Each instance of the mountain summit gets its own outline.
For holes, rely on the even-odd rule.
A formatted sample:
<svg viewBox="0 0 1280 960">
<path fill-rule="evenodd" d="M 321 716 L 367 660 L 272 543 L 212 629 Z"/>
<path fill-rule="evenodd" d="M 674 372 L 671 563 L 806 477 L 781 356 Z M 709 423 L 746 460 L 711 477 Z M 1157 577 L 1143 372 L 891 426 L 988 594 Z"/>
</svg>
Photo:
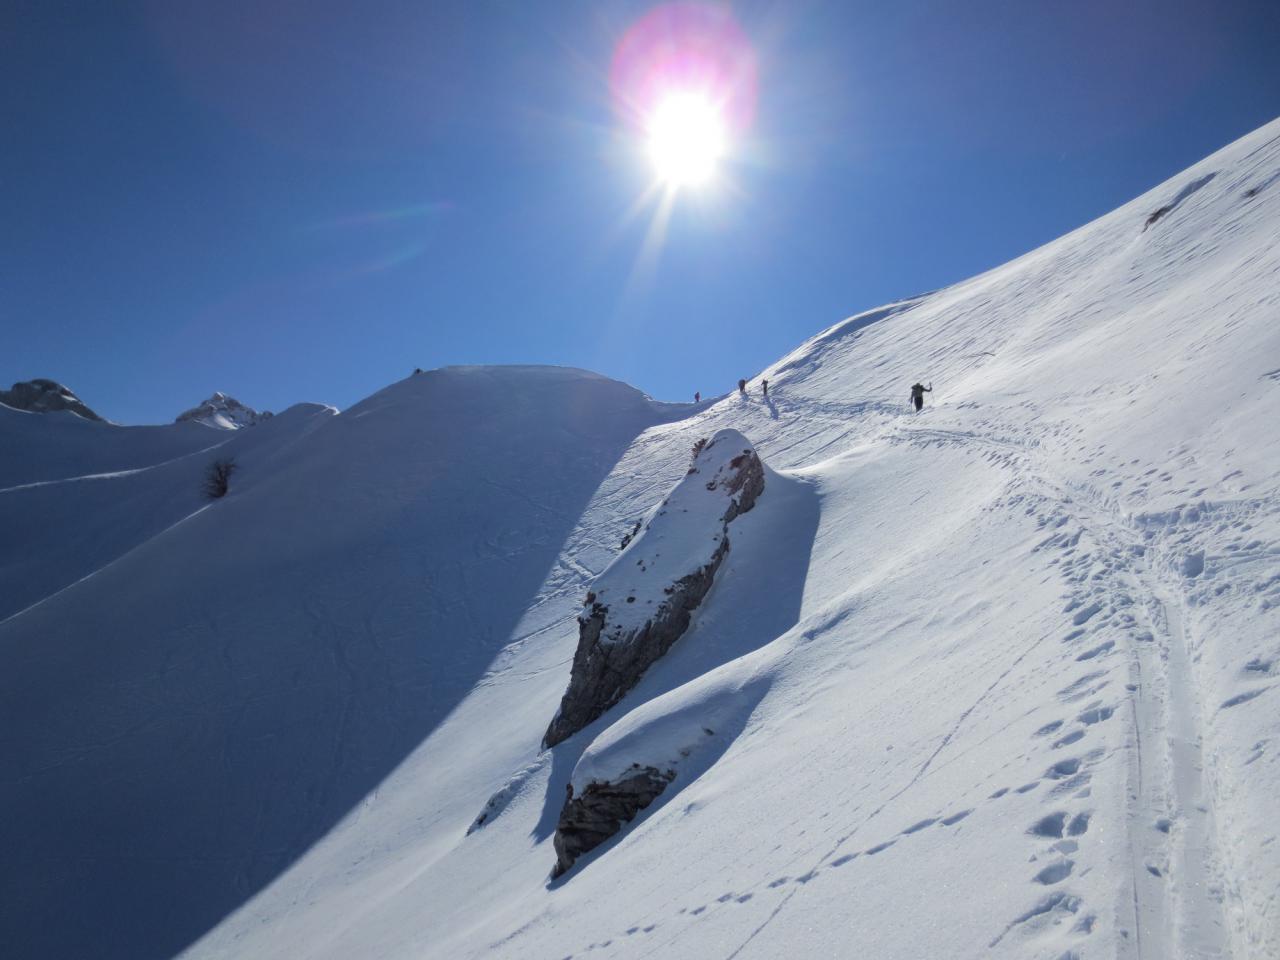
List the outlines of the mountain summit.
<svg viewBox="0 0 1280 960">
<path fill-rule="evenodd" d="M 205 424 L 219 429 L 232 430 L 253 426 L 274 416 L 270 411 L 258 411 L 221 392 L 215 392 L 206 400 L 197 406 L 180 414 L 174 422 L 192 421 Z"/>
<path fill-rule="evenodd" d="M 0 402 L 10 407 L 29 412 L 43 413 L 67 410 L 87 420 L 98 421 L 104 420 L 85 404 L 67 387 L 51 379 L 37 378 L 29 381 L 15 383 L 9 391 L 0 391 Z"/>
</svg>

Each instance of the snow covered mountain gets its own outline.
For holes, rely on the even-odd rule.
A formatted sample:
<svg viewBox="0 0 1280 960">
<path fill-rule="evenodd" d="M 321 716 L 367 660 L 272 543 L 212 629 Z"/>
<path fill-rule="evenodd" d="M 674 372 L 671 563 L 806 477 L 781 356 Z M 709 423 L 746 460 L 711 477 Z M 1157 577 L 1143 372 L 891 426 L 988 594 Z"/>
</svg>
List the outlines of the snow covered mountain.
<svg viewBox="0 0 1280 960">
<path fill-rule="evenodd" d="M 1268 958 L 1280 955 L 1280 712 L 1280 437 L 1275 426 L 1280 387 L 1280 122 L 1274 122 L 1096 222 L 973 280 L 858 315 L 821 333 L 761 373 L 771 386 L 699 406 L 657 404 L 628 387 L 582 371 L 543 367 L 451 368 L 405 379 L 342 413 L 304 408 L 225 442 L 255 441 L 222 501 L 192 500 L 208 451 L 179 423 L 118 448 L 82 431 L 48 439 L 21 413 L 0 419 L 5 449 L 32 449 L 30 465 L 1 464 L 0 523 L 67 516 L 53 536 L 32 520 L 0 565 L 0 596 L 14 612 L 0 623 L 4 790 L 0 791 L 0 941 L 17 957 L 736 957 Z M 682 529 L 704 537 L 714 580 L 679 639 L 609 709 L 547 750 L 541 741 L 565 694 L 597 575 L 612 607 L 661 597 L 636 592 Z M 764 488 L 715 549 L 725 504 L 687 484 L 691 448 L 723 430 L 738 430 L 763 462 Z M 558 832 L 582 823 L 571 803 L 645 768 L 656 772 L 633 819 L 553 878 Z M 653 526 L 665 503 L 695 512 L 692 527 Z M 921 414 L 907 412 L 906 390 L 917 378 L 935 388 Z M 25 552 L 38 555 L 40 575 L 21 579 Z M 72 534 L 99 516 L 111 521 L 78 541 Z"/>
<path fill-rule="evenodd" d="M 87 420 L 98 421 L 103 419 L 81 401 L 69 388 L 53 380 L 38 378 L 33 380 L 15 383 L 9 391 L 0 390 L 0 404 L 19 410 L 37 413 L 57 412 L 65 410 Z"/>
<path fill-rule="evenodd" d="M 197 406 L 184 412 L 177 417 L 175 422 L 193 421 L 220 429 L 238 429 L 249 426 L 253 426 L 273 416 L 269 411 L 259 412 L 220 392 L 215 392 L 206 400 Z"/>
</svg>

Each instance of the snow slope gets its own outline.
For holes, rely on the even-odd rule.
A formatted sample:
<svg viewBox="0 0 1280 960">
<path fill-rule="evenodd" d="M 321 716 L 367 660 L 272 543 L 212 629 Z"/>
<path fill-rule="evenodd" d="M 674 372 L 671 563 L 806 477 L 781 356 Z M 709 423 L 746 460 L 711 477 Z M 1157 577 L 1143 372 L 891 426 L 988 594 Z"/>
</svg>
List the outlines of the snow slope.
<svg viewBox="0 0 1280 960">
<path fill-rule="evenodd" d="M 0 489 L 52 481 L 66 480 L 94 474 L 113 473 L 146 468 L 214 446 L 227 438 L 200 424 L 125 427 L 84 419 L 69 411 L 27 412 L 0 404 L 0 435 L 6 454 L 0 461 Z"/>
<path fill-rule="evenodd" d="M 135 447 L 131 452 L 145 466 L 37 482 L 0 489 L 0 527 L 7 535 L 0 539 L 0 621 L 93 573 L 202 508 L 207 503 L 202 491 L 205 473 L 213 459 L 231 459 L 236 463 L 235 488 L 251 486 L 286 459 L 293 443 L 337 412 L 321 404 L 298 404 L 262 425 L 262 430 L 248 431 L 228 437 L 201 426 L 194 438 L 187 427 L 125 428 L 105 424 L 97 431 L 60 436 L 57 461 L 66 464 L 93 462 L 100 446 L 114 440 Z M 181 453 L 193 439 L 200 445 L 192 453 Z M 13 424 L 0 418 L 0 430 Z M 49 432 L 62 433 L 56 425 Z"/>
<path fill-rule="evenodd" d="M 558 548 L 598 485 L 641 430 L 672 415 L 631 388 L 585 372 L 551 368 L 457 369 L 410 377 L 337 416 L 304 415 L 308 426 L 287 445 L 246 451 L 228 494 L 117 555 L 115 561 L 0 624 L 0 732 L 6 788 L 0 792 L 0 843 L 7 864 L 0 879 L 0 940 L 15 957 L 171 957 L 286 868 L 343 817 L 377 794 L 380 783 L 475 686 L 547 579 L 573 575 L 557 561 Z M 294 418 L 287 412 L 226 442 L 260 444 Z M 112 480 L 59 484 L 67 510 L 84 510 L 81 494 Z M 166 510 L 192 506 L 194 477 L 180 472 Z M 137 496 L 156 497 L 159 490 L 138 487 Z"/>
<path fill-rule="evenodd" d="M 628 388 L 576 371 L 465 368 L 410 378 L 311 431 L 270 475 L 143 544 L 92 577 L 0 625 L 3 756 L 17 758 L 0 801 L 6 867 L 0 895 L 0 937 L 21 955 L 237 957 L 988 957 L 1265 958 L 1280 955 L 1280 857 L 1275 814 L 1280 788 L 1280 440 L 1275 427 L 1280 387 L 1280 121 L 1250 135 L 1104 218 L 974 280 L 850 318 L 763 371 L 772 389 L 693 408 L 658 407 Z M 548 752 L 538 743 L 568 680 L 581 598 L 630 530 L 683 476 L 692 442 L 729 427 L 743 432 L 769 468 L 764 495 L 734 523 L 733 546 L 688 632 L 613 710 Z M 552 836 L 567 784 L 609 774 L 628 761 L 678 764 L 676 780 L 632 825 L 551 882 Z M 906 388 L 919 377 L 936 388 L 920 416 L 906 413 Z"/>
</svg>

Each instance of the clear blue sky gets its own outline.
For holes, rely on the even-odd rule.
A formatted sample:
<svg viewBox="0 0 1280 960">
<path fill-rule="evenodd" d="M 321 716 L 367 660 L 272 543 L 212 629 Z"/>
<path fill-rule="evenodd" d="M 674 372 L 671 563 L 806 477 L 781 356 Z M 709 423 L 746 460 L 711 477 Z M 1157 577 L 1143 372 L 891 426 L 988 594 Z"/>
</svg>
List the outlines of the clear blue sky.
<svg viewBox="0 0 1280 960">
<path fill-rule="evenodd" d="M 347 406 L 413 369 L 460 363 L 552 363 L 588 367 L 670 400 L 722 392 L 830 323 L 885 301 L 954 282 L 1012 258 L 1101 214 L 1280 114 L 1280 2 L 1076 2 L 744 2 L 730 7 L 755 54 L 758 93 L 752 121 L 713 188 L 679 195 L 657 258 L 641 262 L 651 209 L 627 216 L 652 176 L 610 96 L 610 61 L 624 33 L 655 4 L 568 0 L 444 3 L 421 0 L 152 0 L 2 0 L 0 25 L 0 382 L 51 376 L 118 423 L 165 422 L 217 389 L 275 411 L 302 399 Z"/>
</svg>

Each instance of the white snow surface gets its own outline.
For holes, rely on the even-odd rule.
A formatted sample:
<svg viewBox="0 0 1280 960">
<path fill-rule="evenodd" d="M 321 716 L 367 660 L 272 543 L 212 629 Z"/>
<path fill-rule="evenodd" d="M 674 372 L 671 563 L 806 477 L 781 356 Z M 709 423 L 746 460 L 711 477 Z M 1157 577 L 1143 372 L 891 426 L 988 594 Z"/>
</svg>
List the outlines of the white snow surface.
<svg viewBox="0 0 1280 960">
<path fill-rule="evenodd" d="M 609 644 L 629 635 L 653 618 L 667 599 L 666 588 L 710 564 L 725 534 L 724 519 L 733 503 L 739 502 L 742 490 L 731 487 L 739 469 L 735 462 L 745 454 L 756 453 L 749 441 L 736 430 L 722 429 L 706 440 L 684 476 L 664 499 L 653 506 L 641 521 L 641 529 L 616 558 L 589 586 L 596 603 L 608 606 L 606 626 L 599 637 L 602 644 Z"/>
<path fill-rule="evenodd" d="M 1107 216 L 976 279 L 849 318 L 762 372 L 771 388 L 698 406 L 660 405 L 606 378 L 559 368 L 453 368 L 411 378 L 312 428 L 228 495 L 135 544 L 98 570 L 1 622 L 0 940 L 12 956 L 242 958 L 774 958 L 778 957 L 1269 958 L 1280 956 L 1280 689 L 1280 121 L 1238 141 Z M 538 745 L 568 680 L 581 596 L 617 555 L 618 539 L 684 475 L 692 442 L 726 428 L 742 431 L 770 468 L 758 506 L 732 523 L 732 548 L 687 633 L 616 707 L 550 752 Z M 629 827 L 551 882 L 552 835 L 568 782 L 611 776 L 632 763 L 672 763 L 676 779 Z M 76 452 L 60 470 L 51 446 L 25 432 L 46 467 L 24 473 L 5 457 L 9 486 L 125 469 Z M 33 508 L 56 514 L 84 490 L 130 482 L 128 477 L 52 484 L 61 496 Z M 908 385 L 933 381 L 925 411 L 907 413 Z"/>
</svg>

